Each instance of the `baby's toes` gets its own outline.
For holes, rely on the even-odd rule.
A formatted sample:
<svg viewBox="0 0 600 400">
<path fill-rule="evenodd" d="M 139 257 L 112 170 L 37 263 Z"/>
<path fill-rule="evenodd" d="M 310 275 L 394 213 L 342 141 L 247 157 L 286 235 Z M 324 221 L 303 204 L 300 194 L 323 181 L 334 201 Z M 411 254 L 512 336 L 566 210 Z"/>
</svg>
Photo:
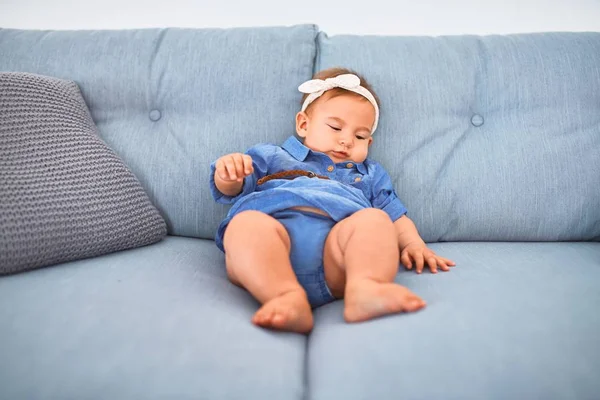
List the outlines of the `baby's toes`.
<svg viewBox="0 0 600 400">
<path fill-rule="evenodd" d="M 412 294 L 410 294 L 405 297 L 406 298 L 402 301 L 404 310 L 409 312 L 413 312 L 425 307 L 426 303 L 421 298 L 416 295 Z"/>
<path fill-rule="evenodd" d="M 278 328 L 279 329 L 283 328 L 289 319 L 288 313 L 280 311 L 279 312 L 275 312 L 271 320 L 271 323 L 274 328 Z"/>
<path fill-rule="evenodd" d="M 273 318 L 273 310 L 271 309 L 266 309 L 263 307 L 256 312 L 252 320 L 252 322 L 258 325 L 262 326 L 270 324 L 270 323 Z"/>
</svg>

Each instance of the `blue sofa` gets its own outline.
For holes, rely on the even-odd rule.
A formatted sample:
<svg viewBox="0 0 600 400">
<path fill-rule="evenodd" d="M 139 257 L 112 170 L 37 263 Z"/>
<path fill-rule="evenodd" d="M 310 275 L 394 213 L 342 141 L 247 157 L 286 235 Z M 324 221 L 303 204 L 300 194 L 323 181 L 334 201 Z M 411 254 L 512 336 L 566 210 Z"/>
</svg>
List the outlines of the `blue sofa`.
<svg viewBox="0 0 600 400">
<path fill-rule="evenodd" d="M 219 29 L 153 29 L 110 31 L 45 31 L 0 29 L 0 71 L 23 71 L 72 80 L 79 85 L 103 140 L 129 165 L 168 224 L 168 236 L 157 244 L 0 278 L 0 399 L 595 399 L 600 398 L 600 288 L 600 32 L 433 37 L 330 36 L 313 26 Z M 428 308 L 415 314 L 391 316 L 360 324 L 345 324 L 340 301 L 315 310 L 315 328 L 308 336 L 260 329 L 249 322 L 258 305 L 247 292 L 227 282 L 223 255 L 213 243 L 214 231 L 228 209 L 213 202 L 208 188 L 210 163 L 225 152 L 242 151 L 259 142 L 281 143 L 294 132 L 294 116 L 301 104 L 297 86 L 318 70 L 334 66 L 348 67 L 366 75 L 381 99 L 381 120 L 370 155 L 389 170 L 398 193 L 429 247 L 458 264 L 451 272 L 434 274 L 400 270 L 396 280 L 426 299 Z"/>
</svg>

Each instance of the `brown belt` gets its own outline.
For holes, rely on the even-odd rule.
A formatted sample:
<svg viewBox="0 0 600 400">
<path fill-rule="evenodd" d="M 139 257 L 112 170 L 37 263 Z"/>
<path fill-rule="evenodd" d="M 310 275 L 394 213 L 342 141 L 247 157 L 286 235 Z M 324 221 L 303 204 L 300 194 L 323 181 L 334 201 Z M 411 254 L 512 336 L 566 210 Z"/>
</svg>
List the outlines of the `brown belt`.
<svg viewBox="0 0 600 400">
<path fill-rule="evenodd" d="M 298 170 L 291 170 L 289 171 L 284 171 L 266 176 L 261 178 L 257 182 L 257 184 L 260 185 L 270 180 L 283 178 L 284 179 L 294 179 L 300 176 L 305 176 L 311 178 L 316 177 L 322 179 L 330 179 L 326 176 L 318 175 L 312 171 Z"/>
</svg>

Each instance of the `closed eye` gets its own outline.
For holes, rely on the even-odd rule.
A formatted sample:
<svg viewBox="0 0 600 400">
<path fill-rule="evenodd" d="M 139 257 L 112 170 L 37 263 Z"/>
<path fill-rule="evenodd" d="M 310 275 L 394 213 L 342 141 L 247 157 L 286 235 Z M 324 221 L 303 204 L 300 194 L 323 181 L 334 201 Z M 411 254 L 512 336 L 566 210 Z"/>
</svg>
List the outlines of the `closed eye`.
<svg viewBox="0 0 600 400">
<path fill-rule="evenodd" d="M 327 124 L 330 128 L 336 131 L 340 131 L 341 129 L 330 125 L 328 124 Z"/>
<path fill-rule="evenodd" d="M 364 140 L 368 139 L 365 137 L 361 137 L 363 136 L 356 135 L 356 138 L 360 140 Z"/>
</svg>

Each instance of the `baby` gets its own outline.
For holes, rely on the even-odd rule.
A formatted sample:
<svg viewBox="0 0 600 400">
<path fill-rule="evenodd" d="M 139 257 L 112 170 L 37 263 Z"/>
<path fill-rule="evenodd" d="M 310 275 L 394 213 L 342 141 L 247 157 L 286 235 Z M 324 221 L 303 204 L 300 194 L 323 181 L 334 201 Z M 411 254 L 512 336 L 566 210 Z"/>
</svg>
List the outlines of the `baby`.
<svg viewBox="0 0 600 400">
<path fill-rule="evenodd" d="M 221 157 L 211 165 L 211 191 L 217 203 L 234 204 L 216 234 L 216 245 L 225 253 L 227 274 L 231 281 L 249 291 L 263 305 L 252 317 L 253 324 L 268 328 L 305 333 L 313 328 L 312 309 L 344 297 L 344 317 L 347 322 L 363 321 L 387 314 L 417 311 L 425 306 L 425 302 L 406 288 L 393 282 L 400 262 L 408 269 L 414 267 L 419 274 L 427 263 L 431 272 L 448 271 L 455 262 L 439 256 L 426 247 L 414 224 L 406 215 L 407 210 L 396 195 L 390 177 L 381 165 L 367 158 L 379 118 L 378 100 L 370 85 L 353 71 L 333 67 L 317 73 L 313 79 L 298 86 L 304 94 L 301 111 L 296 114 L 296 132 L 303 142 L 292 136 L 281 146 L 262 144 L 254 146 L 245 153 L 233 153 Z"/>
</svg>

